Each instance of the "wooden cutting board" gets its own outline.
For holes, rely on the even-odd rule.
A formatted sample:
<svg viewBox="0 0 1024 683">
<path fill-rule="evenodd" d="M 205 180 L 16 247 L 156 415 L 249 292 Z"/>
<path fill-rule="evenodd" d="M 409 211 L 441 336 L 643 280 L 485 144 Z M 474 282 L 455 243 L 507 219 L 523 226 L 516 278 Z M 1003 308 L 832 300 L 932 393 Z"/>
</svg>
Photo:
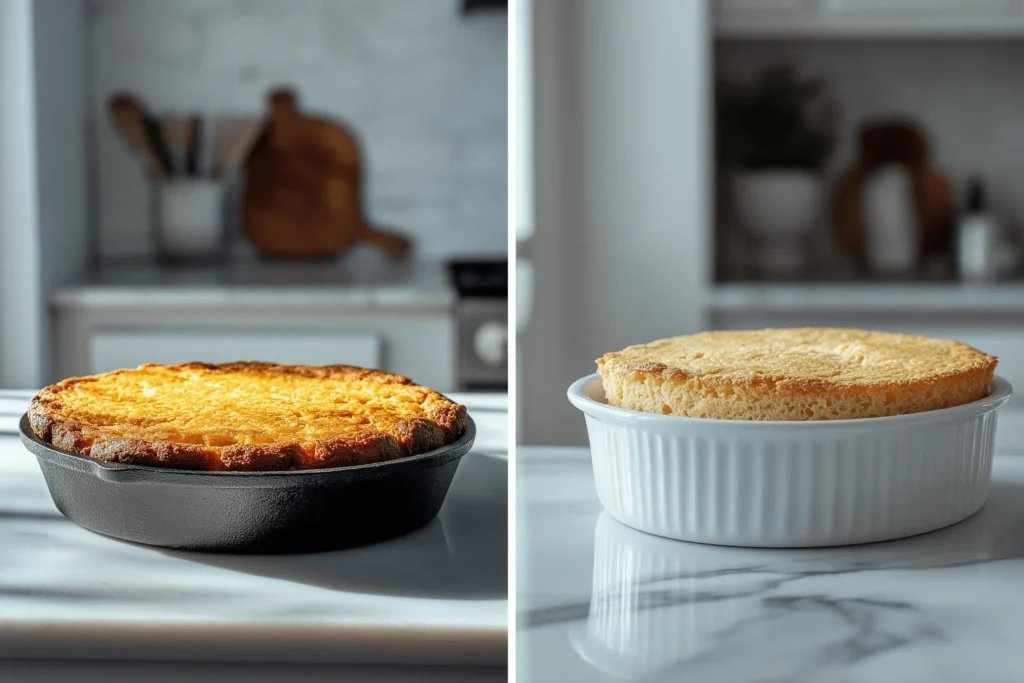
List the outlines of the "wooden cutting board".
<svg viewBox="0 0 1024 683">
<path fill-rule="evenodd" d="M 362 204 L 363 169 L 358 145 L 350 132 L 332 121 L 303 115 L 299 110 L 293 92 L 283 90 L 270 93 L 268 125 L 245 162 L 246 184 L 243 206 L 244 233 L 265 256 L 279 258 L 327 258 L 337 256 L 359 242 L 371 243 L 395 258 L 406 255 L 411 245 L 409 240 L 397 234 L 371 226 L 366 219 Z"/>
<path fill-rule="evenodd" d="M 839 180 L 835 196 L 834 213 L 839 242 L 847 253 L 859 260 L 864 257 L 867 239 L 862 206 L 862 190 L 871 174 L 886 163 L 899 163 L 908 170 L 911 180 L 921 255 L 948 253 L 950 245 L 953 211 L 952 191 L 946 178 L 931 164 L 927 140 L 922 130 L 907 121 L 880 121 L 866 123 L 859 131 L 859 156 Z"/>
</svg>

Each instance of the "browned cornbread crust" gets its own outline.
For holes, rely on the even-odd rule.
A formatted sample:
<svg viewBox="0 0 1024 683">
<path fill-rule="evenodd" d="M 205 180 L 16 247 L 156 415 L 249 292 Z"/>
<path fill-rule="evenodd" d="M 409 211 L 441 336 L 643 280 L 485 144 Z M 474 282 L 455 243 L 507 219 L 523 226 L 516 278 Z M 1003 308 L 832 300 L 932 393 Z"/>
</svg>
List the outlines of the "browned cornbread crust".
<svg viewBox="0 0 1024 683">
<path fill-rule="evenodd" d="M 188 363 L 170 366 L 151 364 L 91 376 L 70 378 L 43 389 L 31 399 L 28 413 L 33 433 L 61 449 L 105 461 L 194 470 L 282 470 L 348 466 L 389 460 L 424 453 L 456 440 L 466 428 L 466 407 L 396 374 L 350 366 L 320 367 L 253 362 L 218 364 Z"/>
<path fill-rule="evenodd" d="M 961 405 L 985 397 L 998 359 L 959 342 L 919 336 L 836 328 L 803 328 L 750 331 L 716 331 L 655 341 L 605 355 L 597 361 L 608 404 L 638 411 L 681 416 L 741 420 L 822 420 L 867 418 L 914 413 Z"/>
</svg>

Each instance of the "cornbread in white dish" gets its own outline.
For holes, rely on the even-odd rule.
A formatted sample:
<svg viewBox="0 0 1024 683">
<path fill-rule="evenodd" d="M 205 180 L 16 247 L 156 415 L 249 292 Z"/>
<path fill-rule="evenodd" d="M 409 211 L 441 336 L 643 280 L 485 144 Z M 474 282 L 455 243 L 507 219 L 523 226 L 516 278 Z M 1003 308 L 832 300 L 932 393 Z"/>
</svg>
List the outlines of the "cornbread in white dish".
<svg viewBox="0 0 1024 683">
<path fill-rule="evenodd" d="M 597 361 L 608 404 L 631 410 L 666 415 L 733 420 L 788 421 L 855 419 L 911 414 L 966 404 L 986 397 L 998 359 L 959 342 L 883 332 L 832 328 L 804 328 L 749 331 L 716 331 L 655 341 L 607 354 Z"/>
<path fill-rule="evenodd" d="M 598 496 L 605 510 L 616 520 L 641 531 L 679 540 L 753 547 L 803 547 L 841 545 L 889 540 L 931 531 L 961 521 L 978 510 L 988 497 L 998 408 L 1008 400 L 1013 390 L 1007 381 L 993 374 L 997 359 L 956 341 L 849 329 L 792 329 L 704 333 L 653 342 L 606 355 L 598 361 L 599 373 L 582 378 L 569 387 L 568 399 L 585 414 Z"/>
<path fill-rule="evenodd" d="M 597 493 L 605 510 L 618 521 L 639 530 L 669 538 L 713 544 L 755 547 L 804 547 L 843 545 L 896 539 L 938 529 L 965 519 L 982 507 L 988 496 L 998 409 L 1013 392 L 1007 380 L 994 376 L 987 396 L 964 405 L 903 415 L 863 419 L 786 421 L 709 419 L 645 413 L 608 405 L 600 376 L 595 373 L 577 381 L 568 389 L 569 400 L 585 414 Z"/>
</svg>

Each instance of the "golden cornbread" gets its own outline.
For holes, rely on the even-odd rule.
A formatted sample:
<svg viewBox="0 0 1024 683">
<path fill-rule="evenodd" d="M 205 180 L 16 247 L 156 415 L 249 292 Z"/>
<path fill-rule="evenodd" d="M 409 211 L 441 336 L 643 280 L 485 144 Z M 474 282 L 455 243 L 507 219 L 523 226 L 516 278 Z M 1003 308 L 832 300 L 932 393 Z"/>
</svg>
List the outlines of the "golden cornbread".
<svg viewBox="0 0 1024 683">
<path fill-rule="evenodd" d="M 85 377 L 71 378 L 43 389 L 31 400 L 28 412 L 33 433 L 58 448 L 106 461 L 199 470 L 278 470 L 346 466 L 394 459 L 429 451 L 456 440 L 465 429 L 466 409 L 434 391 L 399 375 L 349 366 L 318 367 L 247 362 L 216 365 L 189 363 L 171 366 L 152 364 Z"/>
<path fill-rule="evenodd" d="M 965 404 L 986 396 L 997 359 L 957 341 L 881 332 L 831 328 L 804 328 L 751 331 L 716 331 L 660 340 L 610 353 L 597 360 L 608 404 L 624 408 L 658 414 L 737 420 L 826 420 L 877 417 L 921 412 Z"/>
</svg>

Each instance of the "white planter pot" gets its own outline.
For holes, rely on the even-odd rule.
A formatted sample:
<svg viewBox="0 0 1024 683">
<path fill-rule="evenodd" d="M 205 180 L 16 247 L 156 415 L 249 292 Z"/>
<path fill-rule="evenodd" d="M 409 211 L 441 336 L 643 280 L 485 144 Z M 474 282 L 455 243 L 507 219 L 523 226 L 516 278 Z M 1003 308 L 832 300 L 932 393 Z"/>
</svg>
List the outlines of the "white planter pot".
<svg viewBox="0 0 1024 683">
<path fill-rule="evenodd" d="M 807 262 L 806 246 L 807 236 L 822 216 L 825 193 L 825 183 L 821 175 L 815 172 L 795 170 L 766 170 L 762 171 L 737 172 L 732 178 L 732 193 L 736 214 L 743 228 L 758 241 L 757 260 L 767 270 L 786 272 L 803 268 Z"/>
</svg>

